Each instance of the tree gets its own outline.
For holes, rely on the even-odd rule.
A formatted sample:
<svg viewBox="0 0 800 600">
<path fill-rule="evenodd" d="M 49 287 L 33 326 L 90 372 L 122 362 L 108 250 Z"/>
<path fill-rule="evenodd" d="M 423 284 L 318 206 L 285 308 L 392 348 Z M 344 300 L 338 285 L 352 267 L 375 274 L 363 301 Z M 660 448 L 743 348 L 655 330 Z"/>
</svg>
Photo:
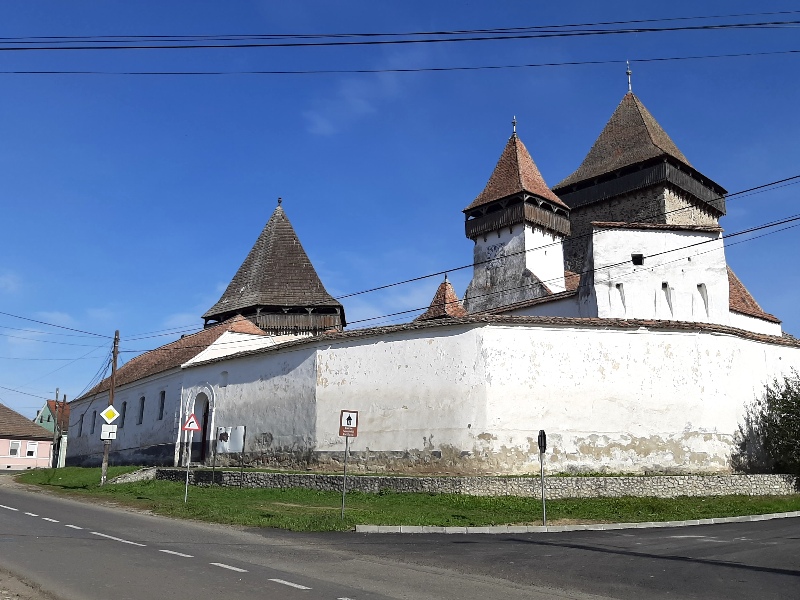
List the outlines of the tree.
<svg viewBox="0 0 800 600">
<path fill-rule="evenodd" d="M 732 455 L 731 462 L 734 470 L 750 473 L 787 473 L 800 475 L 800 375 L 794 369 L 791 374 L 775 380 L 766 386 L 762 396 L 745 407 L 744 423 L 740 425 L 735 439 L 736 449 Z"/>
</svg>

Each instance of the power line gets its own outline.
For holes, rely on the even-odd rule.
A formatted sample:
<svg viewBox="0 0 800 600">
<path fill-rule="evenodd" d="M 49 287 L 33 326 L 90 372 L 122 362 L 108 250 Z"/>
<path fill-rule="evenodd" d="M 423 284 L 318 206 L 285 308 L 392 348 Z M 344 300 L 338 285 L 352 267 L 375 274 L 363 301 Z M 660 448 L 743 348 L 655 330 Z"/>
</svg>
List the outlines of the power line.
<svg viewBox="0 0 800 600">
<path fill-rule="evenodd" d="M 509 33 L 455 37 L 434 37 L 411 39 L 374 39 L 351 41 L 277 41 L 266 42 L 250 41 L 240 43 L 180 43 L 173 45 L 139 43 L 130 45 L 110 44 L 62 46 L 0 46 L 0 52 L 63 51 L 79 51 L 158 50 L 230 49 L 340 47 L 427 44 L 540 39 L 597 36 L 675 32 L 754 29 L 772 28 L 799 25 L 799 20 L 787 20 L 750 23 L 727 23 L 707 25 L 665 27 L 638 27 L 622 29 L 600 29 L 557 31 L 542 30 L 529 33 Z"/>
<path fill-rule="evenodd" d="M 43 325 L 85 334 L 98 337 L 110 338 L 110 336 L 95 333 L 73 328 L 68 327 L 34 319 L 0 311 L 0 315 L 7 316 Z"/>
<path fill-rule="evenodd" d="M 338 296 L 334 299 L 340 300 L 422 280 L 433 277 L 440 276 L 453 272 L 470 268 L 474 268 L 474 266 L 491 262 L 488 260 L 471 263 L 404 280 Z M 760 190 L 765 191 L 766 188 L 789 182 L 795 182 L 790 185 L 800 183 L 800 174 L 736 192 L 727 195 L 726 199 L 747 195 Z M 680 207 L 670 211 L 654 213 L 642 219 L 645 222 L 653 218 L 686 210 L 691 207 Z M 562 242 L 558 241 L 537 248 L 537 250 L 542 248 L 559 246 Z M 527 253 L 531 250 L 524 250 L 506 255 L 509 257 Z M 590 237 L 592 232 L 573 237 L 572 239 L 578 239 Z"/>
<path fill-rule="evenodd" d="M 500 33 L 511 32 L 582 27 L 593 27 L 613 25 L 625 25 L 662 22 L 669 22 L 764 16 L 791 15 L 800 13 L 797 9 L 792 11 L 780 11 L 675 17 L 565 24 L 555 24 L 502 28 L 457 30 L 433 30 L 413 32 L 407 32 L 308 34 L 219 34 L 193 35 L 113 35 L 91 36 L 46 36 L 0 37 L 0 42 L 16 43 L 45 42 L 54 43 L 80 41 L 100 41 L 111 40 L 118 41 L 153 40 L 166 41 L 179 40 L 276 39 L 314 39 L 364 37 L 404 37 L 430 35 L 451 35 Z"/>
<path fill-rule="evenodd" d="M 45 400 L 50 400 L 50 398 L 45 397 L 14 389 L 2 386 L 0 386 L 0 389 L 6 390 L 12 392 L 28 396 Z"/>
</svg>

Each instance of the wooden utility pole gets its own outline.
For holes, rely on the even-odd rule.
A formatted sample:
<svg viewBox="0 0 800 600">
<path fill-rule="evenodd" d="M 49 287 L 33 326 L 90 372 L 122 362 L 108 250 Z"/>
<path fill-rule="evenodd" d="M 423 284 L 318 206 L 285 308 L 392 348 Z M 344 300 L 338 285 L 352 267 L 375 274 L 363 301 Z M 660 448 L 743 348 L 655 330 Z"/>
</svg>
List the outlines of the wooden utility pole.
<svg viewBox="0 0 800 600">
<path fill-rule="evenodd" d="M 58 439 L 58 410 L 59 392 L 59 388 L 56 388 L 55 397 L 55 408 L 57 414 L 53 415 L 55 420 L 54 424 L 53 439 L 51 449 L 51 467 L 56 469 L 58 460 L 56 450 Z"/>
<path fill-rule="evenodd" d="M 108 406 L 113 406 L 115 388 L 119 341 L 119 330 L 115 330 L 112 355 L 112 368 L 110 385 L 108 399 Z M 100 486 L 105 485 L 107 478 L 108 463 L 111 440 L 103 440 L 104 447 L 101 472 L 101 479 Z"/>
</svg>

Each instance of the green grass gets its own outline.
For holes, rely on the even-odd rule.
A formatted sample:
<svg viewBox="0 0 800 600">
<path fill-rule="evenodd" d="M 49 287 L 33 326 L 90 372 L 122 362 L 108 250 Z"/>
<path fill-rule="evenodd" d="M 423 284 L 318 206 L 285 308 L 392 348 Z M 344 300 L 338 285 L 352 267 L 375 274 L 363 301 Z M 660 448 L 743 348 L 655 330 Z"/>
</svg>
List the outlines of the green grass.
<svg viewBox="0 0 800 600">
<path fill-rule="evenodd" d="M 38 484 L 73 495 L 101 499 L 148 510 L 161 515 L 242 526 L 283 528 L 298 531 L 330 531 L 351 529 L 357 524 L 401 525 L 469 526 L 516 524 L 541 524 L 541 503 L 537 498 L 503 497 L 481 497 L 449 494 L 397 493 L 366 494 L 357 492 L 348 492 L 345 520 L 340 519 L 341 494 L 337 492 L 318 492 L 302 489 L 263 489 L 208 487 L 190 487 L 188 501 L 184 506 L 184 484 L 162 481 L 148 481 L 99 487 L 99 469 L 66 469 L 29 471 L 17 478 L 21 482 Z M 625 497 L 615 498 L 552 500 L 547 502 L 548 524 L 573 523 L 668 521 L 759 514 L 800 510 L 800 496 L 773 497 L 720 496 L 703 498 L 685 497 L 670 499 Z M 133 469 L 120 467 L 109 469 L 109 478 Z"/>
</svg>

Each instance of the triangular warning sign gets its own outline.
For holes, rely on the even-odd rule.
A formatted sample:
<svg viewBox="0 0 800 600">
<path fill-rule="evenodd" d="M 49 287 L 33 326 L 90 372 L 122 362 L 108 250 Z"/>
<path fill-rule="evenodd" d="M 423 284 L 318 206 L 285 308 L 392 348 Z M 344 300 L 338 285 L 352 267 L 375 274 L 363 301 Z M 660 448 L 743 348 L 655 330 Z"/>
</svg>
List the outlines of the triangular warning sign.
<svg viewBox="0 0 800 600">
<path fill-rule="evenodd" d="M 197 420 L 194 414 L 190 414 L 189 418 L 187 420 L 183 426 L 181 430 L 188 431 L 200 431 L 201 429 Z"/>
</svg>

